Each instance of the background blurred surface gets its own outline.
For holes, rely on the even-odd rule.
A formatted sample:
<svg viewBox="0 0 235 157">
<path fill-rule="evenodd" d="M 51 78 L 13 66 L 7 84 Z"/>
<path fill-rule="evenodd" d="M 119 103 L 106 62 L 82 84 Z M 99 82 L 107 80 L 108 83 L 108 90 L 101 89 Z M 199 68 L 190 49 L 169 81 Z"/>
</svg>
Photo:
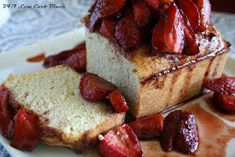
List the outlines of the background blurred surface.
<svg viewBox="0 0 235 157">
<path fill-rule="evenodd" d="M 86 13 L 89 7 L 93 0 L 9 0 L 7 4 L 17 4 L 17 8 L 11 8 L 15 6 L 12 6 L 9 8 L 10 12 L 10 17 L 8 21 L 0 27 L 0 52 L 8 51 L 12 49 L 33 43 L 46 38 L 55 36 L 72 30 L 81 26 L 80 20 Z M 21 4 L 29 5 L 40 4 L 38 5 L 51 4 L 56 4 L 59 6 L 65 6 L 65 8 L 18 8 Z M 2 8 L 5 6 L 0 6 L 0 10 L 8 8 Z"/>
<path fill-rule="evenodd" d="M 49 37 L 53 37 L 63 33 L 68 32 L 72 30 L 81 26 L 80 20 L 86 13 L 93 0 L 8 0 L 7 4 L 12 4 L 4 7 L 4 1 L 6 0 L 1 0 L 0 6 L 0 10 L 8 9 L 9 6 L 10 17 L 8 21 L 2 25 L 0 25 L 0 52 L 4 52 L 7 51 L 30 44 Z M 235 14 L 229 14 L 213 13 L 212 18 L 218 28 L 222 33 L 224 38 L 232 43 L 233 47 L 233 51 L 235 54 Z M 224 0 L 224 5 L 221 5 L 221 0 L 212 0 L 210 1 L 217 6 L 213 6 L 216 10 L 220 10 L 220 6 L 224 7 L 221 9 L 226 11 L 226 6 L 230 12 L 235 12 L 235 7 L 234 3 L 225 3 L 232 0 Z M 51 4 L 55 4 L 59 6 L 63 6 L 66 8 L 19 8 L 23 3 L 25 6 L 29 5 L 40 4 L 38 5 Z M 17 4 L 18 5 L 14 8 L 13 4 Z"/>
<path fill-rule="evenodd" d="M 68 32 L 72 30 L 82 26 L 80 20 L 86 13 L 93 0 L 7 0 L 0 0 L 0 16 L 3 22 L 8 19 L 5 23 L 1 25 L 1 19 L 0 22 L 0 52 L 4 52 L 21 47 L 26 45 L 31 44 L 43 39 L 56 36 L 63 33 Z M 235 14 L 229 14 L 213 13 L 212 19 L 218 28 L 222 33 L 225 39 L 229 41 L 235 46 Z M 64 6 L 64 8 L 19 8 L 23 3 L 25 7 L 26 6 L 31 6 L 36 4 L 40 5 L 49 4 L 55 4 L 58 6 Z M 217 6 L 214 7 L 218 10 L 221 2 L 218 3 L 219 0 L 212 0 L 210 1 Z M 230 9 L 235 3 L 230 3 Z M 235 53 L 235 47 L 232 48 L 233 53 Z M 9 11 L 10 16 L 5 12 Z M 13 5 L 16 4 L 16 6 Z M 235 5 L 234 8 L 235 11 Z"/>
</svg>

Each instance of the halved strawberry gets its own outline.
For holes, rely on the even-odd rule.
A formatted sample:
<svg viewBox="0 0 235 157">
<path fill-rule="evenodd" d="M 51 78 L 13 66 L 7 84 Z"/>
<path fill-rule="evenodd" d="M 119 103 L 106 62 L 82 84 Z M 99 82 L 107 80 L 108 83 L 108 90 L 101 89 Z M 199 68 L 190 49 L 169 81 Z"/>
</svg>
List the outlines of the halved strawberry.
<svg viewBox="0 0 235 157">
<path fill-rule="evenodd" d="M 140 157 L 142 156 L 142 152 L 140 143 L 137 137 L 131 128 L 126 124 L 125 124 L 121 126 L 113 129 L 108 132 L 101 140 L 99 144 L 99 151 L 102 157 Z"/>
<path fill-rule="evenodd" d="M 163 117 L 161 114 L 158 114 L 154 115 L 141 118 L 129 123 L 129 125 L 133 130 L 140 140 L 141 139 L 148 139 L 155 138 L 161 136 L 162 131 L 163 127 L 164 118 Z"/>
<path fill-rule="evenodd" d="M 79 50 L 79 52 L 72 54 L 68 59 L 64 61 L 64 65 L 65 64 L 69 66 L 78 72 L 85 72 L 86 70 L 86 51 L 84 48 L 83 50 Z"/>
<path fill-rule="evenodd" d="M 109 93 L 108 98 L 110 100 L 112 107 L 115 111 L 119 113 L 121 112 L 125 112 L 129 109 L 127 105 L 127 103 L 125 99 L 121 93 L 117 90 L 113 91 L 110 95 Z"/>
<path fill-rule="evenodd" d="M 81 43 L 74 48 L 73 49 L 64 51 L 59 53 L 55 55 L 48 56 L 44 61 L 43 66 L 47 68 L 49 67 L 58 66 L 56 65 L 66 64 L 70 66 L 79 72 L 85 71 L 86 69 L 86 50 L 85 43 Z"/>
<path fill-rule="evenodd" d="M 200 15 L 200 26 L 199 30 L 201 31 L 205 31 L 206 30 L 206 26 L 210 23 L 211 9 L 211 5 L 209 0 L 194 0 L 199 11 Z"/>
<path fill-rule="evenodd" d="M 160 4 L 160 0 L 145 0 L 145 1 L 149 6 L 152 10 L 154 10 L 158 9 L 158 7 Z"/>
<path fill-rule="evenodd" d="M 196 41 L 196 37 L 195 33 L 192 29 L 187 18 L 186 19 L 185 15 L 183 15 L 184 21 L 184 26 L 185 42 L 184 53 L 188 55 L 195 55 L 199 53 L 200 52 L 199 50 L 199 46 Z"/>
<path fill-rule="evenodd" d="M 12 136 L 13 126 L 14 124 L 13 119 L 13 115 L 10 107 L 8 103 L 9 92 L 7 88 L 1 87 L 0 88 L 0 131 L 3 136 L 7 138 L 11 138 Z"/>
<path fill-rule="evenodd" d="M 93 11 L 90 18 L 89 30 L 93 32 L 95 30 L 96 26 L 101 20 L 101 19 L 105 17 L 114 16 L 118 14 L 123 8 L 125 6 L 126 0 L 97 0 Z"/>
<path fill-rule="evenodd" d="M 96 6 L 97 0 L 94 0 L 94 1 L 89 10 L 87 11 L 90 13 L 92 13 L 94 10 Z"/>
<path fill-rule="evenodd" d="M 152 39 L 153 52 L 154 54 L 161 53 L 182 53 L 182 52 L 184 45 L 184 38 L 183 25 L 182 18 L 178 9 L 176 5 L 174 4 L 167 10 L 166 15 L 167 16 L 161 16 L 160 20 L 159 21 L 156 25 L 153 30 Z"/>
<path fill-rule="evenodd" d="M 99 32 L 99 33 L 105 37 L 110 38 L 108 39 L 112 38 L 111 39 L 115 38 L 115 27 L 117 23 L 117 20 L 113 18 L 105 18 L 102 20 L 102 24 L 100 29 Z"/>
<path fill-rule="evenodd" d="M 196 31 L 198 28 L 200 24 L 200 15 L 196 5 L 194 4 L 193 0 L 176 0 L 176 3 L 180 10 L 181 9 L 185 15 L 188 19 L 194 31 Z"/>
<path fill-rule="evenodd" d="M 20 109 L 17 113 L 14 118 L 15 122 L 15 128 L 13 133 L 13 137 L 10 145 L 18 149 L 24 150 L 31 151 L 38 145 L 40 138 L 40 130 L 38 125 L 38 121 L 36 117 L 32 115 L 27 114 L 24 109 Z"/>
<path fill-rule="evenodd" d="M 203 87 L 205 88 L 213 91 L 216 92 L 223 94 L 231 95 L 235 95 L 235 77 L 231 77 L 225 76 L 226 77 L 222 77 L 214 80 L 211 80 L 204 82 Z"/>
<path fill-rule="evenodd" d="M 80 91 L 81 95 L 85 100 L 93 102 L 100 101 L 102 100 L 115 90 L 118 88 L 113 84 L 110 82 L 105 80 L 97 75 L 90 73 L 84 73 L 82 76 L 80 83 Z"/>
<path fill-rule="evenodd" d="M 127 16 L 122 19 L 117 23 L 116 28 L 115 36 L 122 48 L 127 49 L 133 48 L 140 44 L 142 42 L 143 38 L 143 33 L 138 27 L 134 20 L 133 16 L 129 15 L 130 16 Z"/>
<path fill-rule="evenodd" d="M 156 10 L 160 7 L 165 5 L 166 3 L 169 7 L 169 3 L 170 4 L 174 2 L 174 0 L 144 0 L 149 6 L 153 12 L 153 10 Z"/>
<path fill-rule="evenodd" d="M 137 0 L 136 2 L 135 0 L 132 6 L 133 10 L 133 14 L 135 22 L 137 23 L 138 27 L 144 27 L 148 26 L 151 20 L 151 13 L 149 8 L 147 4 L 141 0 Z"/>
<path fill-rule="evenodd" d="M 214 95 L 214 100 L 217 106 L 221 109 L 226 112 L 233 113 L 235 112 L 235 96 L 233 95 L 222 94 L 217 92 L 215 92 Z"/>
<path fill-rule="evenodd" d="M 196 152 L 198 148 L 199 144 L 199 137 L 197 124 L 196 120 L 196 116 L 191 112 L 181 110 L 177 110 L 172 112 L 165 118 L 164 124 L 163 131 L 161 138 L 161 145 L 164 151 L 171 151 L 173 148 L 178 151 L 183 153 L 192 154 Z"/>
</svg>

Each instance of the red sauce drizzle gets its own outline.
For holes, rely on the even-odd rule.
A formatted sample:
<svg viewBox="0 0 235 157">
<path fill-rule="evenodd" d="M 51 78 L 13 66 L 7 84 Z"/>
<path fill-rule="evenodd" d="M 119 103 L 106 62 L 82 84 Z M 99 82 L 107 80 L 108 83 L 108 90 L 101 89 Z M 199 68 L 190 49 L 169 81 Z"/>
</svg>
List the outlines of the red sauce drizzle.
<svg viewBox="0 0 235 157">
<path fill-rule="evenodd" d="M 180 108 L 180 109 L 193 111 L 192 112 L 196 114 L 199 131 L 200 141 L 199 148 L 195 154 L 193 155 L 186 155 L 173 151 L 169 152 L 165 152 L 161 149 L 160 142 L 156 140 L 150 141 L 143 141 L 141 142 L 144 154 L 144 157 L 157 157 L 155 156 L 164 157 L 172 157 L 191 156 L 202 157 L 200 156 L 215 157 L 222 157 L 226 156 L 226 147 L 228 142 L 233 138 L 235 138 L 235 128 L 233 128 L 227 125 L 221 120 L 220 119 L 201 108 L 199 104 L 197 103 L 192 103 L 194 104 L 189 104 Z M 222 113 L 220 113 L 222 117 L 227 117 L 227 115 L 222 115 Z M 213 111 L 216 112 L 217 114 L 217 111 Z"/>
<path fill-rule="evenodd" d="M 225 113 L 222 111 L 221 111 L 217 108 L 216 107 L 213 102 L 213 101 L 212 97 L 206 97 L 205 100 L 209 108 L 218 115 L 224 119 L 225 119 L 231 122 L 235 122 L 235 114 L 231 114 Z"/>
<path fill-rule="evenodd" d="M 37 55 L 26 59 L 28 63 L 29 62 L 34 62 L 32 63 L 40 62 L 44 61 L 45 57 L 45 53 L 44 52 Z"/>
</svg>

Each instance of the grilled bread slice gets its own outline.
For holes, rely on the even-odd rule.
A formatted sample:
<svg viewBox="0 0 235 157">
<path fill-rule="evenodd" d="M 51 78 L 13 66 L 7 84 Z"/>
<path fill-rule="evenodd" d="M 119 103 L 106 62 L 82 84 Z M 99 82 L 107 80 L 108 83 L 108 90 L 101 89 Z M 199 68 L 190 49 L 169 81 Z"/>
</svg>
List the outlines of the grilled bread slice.
<svg viewBox="0 0 235 157">
<path fill-rule="evenodd" d="M 85 101 L 80 95 L 79 86 L 81 75 L 76 72 L 72 69 L 63 65 L 27 74 L 21 74 L 9 77 L 2 85 L 10 90 L 10 103 L 15 109 L 20 108 L 24 108 L 27 112 L 35 114 L 39 119 L 39 123 L 42 135 L 42 140 L 49 145 L 64 146 L 72 148 L 78 151 L 81 151 L 95 144 L 97 137 L 100 133 L 108 131 L 110 129 L 123 123 L 125 115 L 125 113 L 113 113 L 109 107 L 103 103 L 93 103 Z"/>
<path fill-rule="evenodd" d="M 118 45 L 97 33 L 92 33 L 87 30 L 86 35 L 87 61 L 87 70 L 100 76 L 114 83 L 122 92 L 126 97 L 131 110 L 134 117 L 141 117 L 157 113 L 171 106 L 189 99 L 196 95 L 200 94 L 203 81 L 208 79 L 212 79 L 220 77 L 222 73 L 228 56 L 229 46 L 222 38 L 220 34 L 212 24 L 208 29 L 208 34 L 213 34 L 213 38 L 204 37 L 204 34 L 197 35 L 197 41 L 200 46 L 200 53 L 194 56 L 176 55 L 166 55 L 168 54 L 151 56 L 151 49 L 146 43 L 128 52 L 127 52 Z"/>
</svg>

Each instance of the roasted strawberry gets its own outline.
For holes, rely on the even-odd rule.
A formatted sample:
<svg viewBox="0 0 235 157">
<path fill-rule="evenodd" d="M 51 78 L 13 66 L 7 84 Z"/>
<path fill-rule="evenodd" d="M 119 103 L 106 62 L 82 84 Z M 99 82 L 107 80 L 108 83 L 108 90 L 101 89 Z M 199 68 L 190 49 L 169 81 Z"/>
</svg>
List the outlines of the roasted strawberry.
<svg viewBox="0 0 235 157">
<path fill-rule="evenodd" d="M 105 18 L 102 20 L 102 24 L 100 29 L 99 32 L 99 33 L 105 37 L 106 37 L 110 39 L 114 39 L 115 37 L 115 27 L 117 22 L 116 19 L 112 18 Z"/>
<path fill-rule="evenodd" d="M 195 33 L 192 29 L 187 18 L 186 19 L 185 15 L 183 15 L 184 21 L 184 26 L 185 42 L 184 53 L 188 55 L 195 55 L 199 53 L 200 52 L 199 50 L 199 46 L 196 41 L 196 37 Z"/>
<path fill-rule="evenodd" d="M 13 137 L 11 142 L 11 146 L 15 147 L 15 148 L 28 151 L 32 151 L 38 144 L 40 139 L 40 130 L 38 125 L 38 121 L 36 117 L 32 115 L 27 114 L 24 109 L 20 109 L 17 113 L 14 118 L 15 122 L 15 128 L 13 133 Z"/>
<path fill-rule="evenodd" d="M 84 49 L 76 53 L 71 55 L 64 63 L 65 64 L 69 66 L 78 72 L 85 72 L 86 70 L 86 50 Z"/>
<path fill-rule="evenodd" d="M 179 8 L 180 9 L 181 9 L 187 18 L 188 18 L 191 25 L 194 31 L 198 31 L 197 30 L 200 24 L 200 15 L 198 10 L 197 7 L 193 1 L 194 0 L 176 0 L 176 3 Z"/>
<path fill-rule="evenodd" d="M 177 126 L 180 119 L 180 112 L 182 111 L 175 111 L 171 113 L 165 118 L 164 123 L 161 139 L 161 146 L 164 151 L 171 151 L 173 149 L 174 145 L 174 140 L 177 133 Z"/>
<path fill-rule="evenodd" d="M 154 54 L 161 53 L 182 53 L 182 52 L 184 45 L 184 36 L 183 27 L 182 18 L 178 9 L 176 5 L 172 5 L 168 10 L 167 9 L 166 16 L 162 16 L 160 19 L 160 20 L 156 25 L 153 30 L 152 39 L 153 52 Z"/>
<path fill-rule="evenodd" d="M 97 0 L 94 0 L 94 1 L 89 10 L 87 11 L 90 13 L 92 13 L 94 10 L 96 6 Z"/>
<path fill-rule="evenodd" d="M 195 55 L 199 53 L 200 53 L 199 48 L 199 46 L 196 41 L 196 37 L 193 31 L 191 31 L 189 27 L 186 26 L 184 29 L 185 38 L 185 42 L 184 53 L 188 55 Z"/>
<path fill-rule="evenodd" d="M 149 6 L 151 9 L 152 10 L 156 10 L 160 7 L 166 4 L 169 4 L 173 2 L 175 0 L 144 0 Z"/>
<path fill-rule="evenodd" d="M 180 116 L 180 120 L 178 123 L 178 130 L 174 140 L 174 148 L 179 151 L 184 153 L 191 154 L 195 152 L 198 148 L 199 144 L 199 140 L 197 124 L 195 115 L 193 113 L 189 112 L 181 112 Z"/>
<path fill-rule="evenodd" d="M 211 5 L 209 0 L 194 0 L 199 11 L 200 15 L 200 25 L 199 29 L 200 31 L 204 31 L 206 30 L 206 26 L 210 23 L 211 9 Z"/>
<path fill-rule="evenodd" d="M 113 129 L 108 132 L 104 137 L 100 138 L 99 149 L 99 151 L 102 157 L 140 157 L 142 156 L 142 152 L 140 142 L 139 142 L 137 137 L 131 128 L 126 124 L 125 124 L 121 126 Z"/>
<path fill-rule="evenodd" d="M 85 43 L 81 43 L 83 44 L 80 44 L 74 48 L 73 49 L 61 52 L 55 55 L 52 55 L 48 57 L 44 60 L 44 62 L 43 66 L 47 68 L 63 64 L 67 64 L 79 72 L 85 71 L 86 69 L 86 52 Z"/>
<path fill-rule="evenodd" d="M 60 58 L 56 56 L 58 55 L 50 55 L 52 56 L 47 56 L 49 57 L 45 58 L 43 65 L 43 66 L 47 68 L 56 66 L 61 64 L 61 60 L 58 59 Z"/>
<path fill-rule="evenodd" d="M 212 91 L 217 92 L 223 94 L 231 95 L 235 95 L 235 77 L 231 77 L 225 76 L 226 77 L 222 77 L 214 80 L 209 80 L 205 82 L 204 81 L 203 87 Z"/>
<path fill-rule="evenodd" d="M 96 28 L 97 24 L 100 22 L 102 18 L 106 17 L 113 16 L 117 15 L 123 8 L 125 6 L 126 0 L 97 0 L 97 1 L 94 8 L 90 18 L 89 30 L 93 32 Z"/>
<path fill-rule="evenodd" d="M 130 16 L 127 16 L 122 19 L 117 23 L 116 28 L 115 36 L 122 48 L 127 49 L 133 48 L 135 47 L 141 43 L 143 39 L 143 34 L 139 28 L 138 27 L 134 20 L 133 16 L 129 15 Z"/>
<path fill-rule="evenodd" d="M 127 103 L 125 99 L 122 95 L 118 90 L 113 91 L 110 95 L 109 93 L 108 98 L 111 103 L 113 109 L 117 112 L 118 112 L 118 113 L 127 111 L 129 109 L 127 105 Z"/>
<path fill-rule="evenodd" d="M 158 7 L 160 4 L 160 0 L 145 0 L 145 1 L 149 6 L 152 10 L 154 10 L 158 9 Z"/>
<path fill-rule="evenodd" d="M 148 5 L 141 0 L 138 0 L 134 2 L 132 6 L 133 8 L 133 13 L 134 19 L 138 26 L 139 27 L 143 28 L 149 25 L 149 24 L 151 20 L 151 13 L 149 8 Z"/>
<path fill-rule="evenodd" d="M 141 139 L 150 139 L 155 138 L 161 136 L 162 131 L 163 127 L 164 118 L 163 117 L 161 114 L 156 114 L 158 115 L 154 115 L 141 118 L 129 123 L 129 125 L 133 130 L 140 140 Z"/>
<path fill-rule="evenodd" d="M 82 76 L 80 83 L 80 92 L 83 98 L 88 101 L 94 102 L 102 100 L 115 90 L 118 88 L 113 84 L 111 82 L 107 81 L 100 77 L 94 74 L 90 73 L 84 73 Z"/>
<path fill-rule="evenodd" d="M 191 112 L 184 111 L 180 110 L 172 112 L 165 119 L 161 141 L 161 145 L 164 151 L 171 151 L 173 148 L 178 151 L 184 153 L 191 154 L 195 153 L 198 148 L 199 144 L 199 140 L 197 124 L 195 115 Z"/>
<path fill-rule="evenodd" d="M 8 89 L 3 87 L 0 87 L 0 131 L 3 136 L 7 138 L 11 138 L 12 137 L 13 125 L 14 125 L 13 120 L 13 115 L 10 107 L 8 103 L 8 99 L 9 93 Z"/>
<path fill-rule="evenodd" d="M 228 113 L 235 113 L 235 95 L 231 95 L 223 94 L 216 92 L 214 94 L 214 101 L 217 106 L 224 111 Z"/>
</svg>

